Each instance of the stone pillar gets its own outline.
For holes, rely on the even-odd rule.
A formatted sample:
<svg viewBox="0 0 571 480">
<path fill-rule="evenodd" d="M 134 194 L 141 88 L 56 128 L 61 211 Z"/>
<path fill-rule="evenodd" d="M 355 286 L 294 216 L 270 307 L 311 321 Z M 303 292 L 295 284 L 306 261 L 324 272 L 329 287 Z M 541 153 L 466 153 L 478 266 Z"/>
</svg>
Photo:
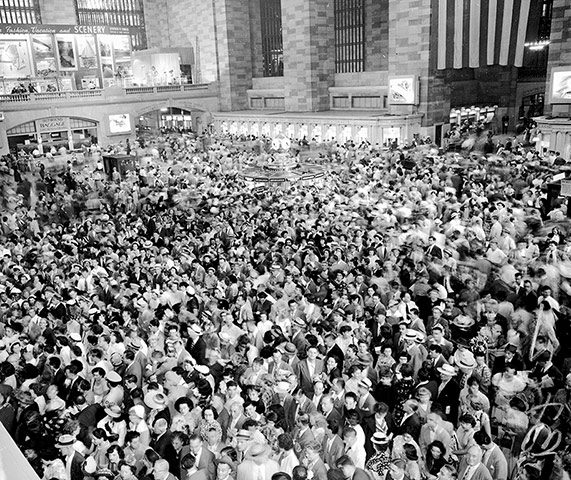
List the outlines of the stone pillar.
<svg viewBox="0 0 571 480">
<path fill-rule="evenodd" d="M 388 76 L 418 75 L 420 81 L 419 90 L 419 106 L 411 106 L 389 105 L 389 113 L 396 114 L 424 113 L 422 126 L 429 126 L 441 122 L 448 123 L 448 118 L 450 107 L 449 92 L 446 86 L 444 72 L 436 70 L 436 46 L 435 19 L 436 11 L 432 12 L 434 0 L 429 1 L 413 0 L 389 0 L 389 53 Z"/>
<path fill-rule="evenodd" d="M 220 89 L 220 107 L 221 111 L 242 110 L 248 109 L 247 89 L 252 87 L 251 35 L 250 28 L 249 9 L 244 7 L 244 2 L 240 0 L 214 0 L 217 47 L 217 55 Z"/>
<path fill-rule="evenodd" d="M 333 3 L 329 0 L 290 0 L 282 2 L 282 22 L 284 57 L 285 111 L 320 111 L 329 109 L 329 95 L 328 88 L 333 85 L 335 70 L 334 60 L 335 56 L 334 47 L 334 14 Z"/>
<path fill-rule="evenodd" d="M 77 16 L 75 6 L 75 2 L 72 0 L 39 0 L 39 2 L 42 24 L 77 24 Z"/>
</svg>

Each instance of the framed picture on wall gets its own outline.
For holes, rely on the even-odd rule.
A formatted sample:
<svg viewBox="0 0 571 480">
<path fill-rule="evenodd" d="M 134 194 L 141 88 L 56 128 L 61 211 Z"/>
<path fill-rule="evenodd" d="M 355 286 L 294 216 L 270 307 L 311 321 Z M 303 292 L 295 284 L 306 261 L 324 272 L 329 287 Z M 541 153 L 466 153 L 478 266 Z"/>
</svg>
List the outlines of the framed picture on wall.
<svg viewBox="0 0 571 480">
<path fill-rule="evenodd" d="M 34 75 L 32 69 L 31 58 L 28 40 L 24 38 L 20 39 L 12 37 L 13 38 L 0 38 L 0 76 L 7 78 L 20 78 Z"/>
<path fill-rule="evenodd" d="M 77 61 L 75 41 L 73 36 L 57 36 L 56 40 L 58 56 L 60 70 L 64 71 L 77 70 Z"/>
<path fill-rule="evenodd" d="M 35 58 L 37 75 L 41 76 L 45 76 L 57 71 L 56 59 L 53 44 L 53 35 L 34 35 L 32 38 L 33 53 Z"/>
<path fill-rule="evenodd" d="M 77 36 L 77 46 L 79 62 L 79 67 L 87 69 L 93 69 L 97 68 L 97 54 L 95 40 L 93 36 Z"/>
</svg>

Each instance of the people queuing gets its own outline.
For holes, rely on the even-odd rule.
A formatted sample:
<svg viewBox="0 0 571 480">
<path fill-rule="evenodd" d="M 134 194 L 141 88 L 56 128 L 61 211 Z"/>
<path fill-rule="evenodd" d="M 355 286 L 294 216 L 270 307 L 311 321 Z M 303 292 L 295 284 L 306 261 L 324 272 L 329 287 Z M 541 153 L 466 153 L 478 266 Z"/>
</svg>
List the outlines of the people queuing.
<svg viewBox="0 0 571 480">
<path fill-rule="evenodd" d="M 162 138 L 133 149 L 140 159 L 136 170 L 105 172 L 100 157 L 80 168 L 70 163 L 63 173 L 27 172 L 3 179 L 4 201 L 0 274 L 0 421 L 42 479 L 263 480 L 341 479 L 360 480 L 487 480 L 568 478 L 571 464 L 570 236 L 566 235 L 565 207 L 546 195 L 554 171 L 549 159 L 517 146 L 488 156 L 478 152 L 446 153 L 429 144 L 384 148 L 366 143 L 337 145 L 321 161 L 327 172 L 319 184 L 285 184 L 254 189 L 240 176 L 240 168 L 254 157 L 258 164 L 273 155 L 267 141 L 224 137 L 183 135 Z"/>
</svg>

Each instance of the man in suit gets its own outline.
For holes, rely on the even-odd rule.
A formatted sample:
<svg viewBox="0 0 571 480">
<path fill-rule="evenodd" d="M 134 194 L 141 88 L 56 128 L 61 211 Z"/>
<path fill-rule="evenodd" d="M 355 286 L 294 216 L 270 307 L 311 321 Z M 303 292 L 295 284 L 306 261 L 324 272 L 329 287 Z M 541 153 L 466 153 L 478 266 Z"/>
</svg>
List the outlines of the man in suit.
<svg viewBox="0 0 571 480">
<path fill-rule="evenodd" d="M 270 450 L 268 446 L 256 443 L 254 443 L 248 451 L 247 454 L 246 459 L 238 465 L 237 469 L 236 480 L 270 480 L 274 474 L 280 471 L 280 467 L 277 461 L 269 458 Z"/>
<path fill-rule="evenodd" d="M 338 459 L 336 463 L 336 467 L 342 471 L 346 480 L 370 480 L 370 476 L 368 472 L 361 468 L 356 467 L 354 463 L 348 455 L 344 455 Z M 404 464 L 404 461 L 400 461 Z"/>
<path fill-rule="evenodd" d="M 456 376 L 456 372 L 455 368 L 445 363 L 443 366 L 438 368 L 437 370 L 440 375 L 440 382 L 438 389 L 436 400 L 442 407 L 447 419 L 454 424 L 457 420 L 458 414 L 460 387 L 454 378 Z"/>
<path fill-rule="evenodd" d="M 214 454 L 209 450 L 206 447 L 203 443 L 202 437 L 198 434 L 194 434 L 190 437 L 189 444 L 190 453 L 195 457 L 195 465 L 198 470 L 207 469 L 208 478 L 215 478 L 215 466 L 214 462 L 215 458 Z"/>
<path fill-rule="evenodd" d="M 418 412 L 418 401 L 410 399 L 403 404 L 404 415 L 399 425 L 396 425 L 396 431 L 397 435 L 401 435 L 408 432 L 416 442 L 418 442 L 421 429 L 421 421 Z"/>
<path fill-rule="evenodd" d="M 325 345 L 326 349 L 326 353 L 325 357 L 334 356 L 340 361 L 338 366 L 341 371 L 343 371 L 344 354 L 342 350 L 336 342 L 336 336 L 332 333 L 328 333 L 324 338 Z"/>
<path fill-rule="evenodd" d="M 334 406 L 334 401 L 331 395 L 327 394 L 329 395 L 324 395 L 321 401 L 321 411 L 327 422 L 334 421 L 338 423 L 336 424 L 341 424 L 342 416 L 338 409 Z"/>
<path fill-rule="evenodd" d="M 158 418 L 154 423 L 153 428 L 154 434 L 149 447 L 152 448 L 163 458 L 170 458 L 176 455 L 174 448 L 171 443 L 172 433 L 168 428 L 168 424 L 165 418 Z"/>
<path fill-rule="evenodd" d="M 299 458 L 301 453 L 305 448 L 306 446 L 315 441 L 315 438 L 312 431 L 310 427 L 309 419 L 309 415 L 305 414 L 301 414 L 296 421 L 296 427 L 293 432 L 294 442 L 294 449 Z"/>
<path fill-rule="evenodd" d="M 314 441 L 306 445 L 305 451 L 305 455 L 307 462 L 307 470 L 313 472 L 312 478 L 316 480 L 327 480 L 327 469 L 321 457 L 322 451 L 322 446 L 318 442 Z"/>
<path fill-rule="evenodd" d="M 482 462 L 483 454 L 482 447 L 475 445 L 470 447 L 466 455 L 464 455 L 460 462 L 458 474 L 458 478 L 462 480 L 466 479 L 475 480 L 493 480 L 493 479 L 487 467 Z"/>
<path fill-rule="evenodd" d="M 64 458 L 64 464 L 66 468 L 66 472 L 68 480 L 84 480 L 84 475 L 82 470 L 82 466 L 85 459 L 80 453 L 75 450 L 74 445 L 76 440 L 74 436 L 66 434 L 60 436 L 57 441 L 56 446 L 60 450 L 62 455 Z"/>
<path fill-rule="evenodd" d="M 483 455 L 482 462 L 486 467 L 494 480 L 507 480 L 508 476 L 508 465 L 504 454 L 497 444 L 494 443 L 491 439 L 484 431 L 480 430 L 474 434 L 474 439 L 483 450 Z"/>
<path fill-rule="evenodd" d="M 293 369 L 288 363 L 283 360 L 283 351 L 281 347 L 276 347 L 272 355 L 272 360 L 268 364 L 268 373 L 272 375 L 277 378 L 282 376 L 282 372 L 293 373 Z"/>
<path fill-rule="evenodd" d="M 294 367 L 294 372 L 299 379 L 299 383 L 305 395 L 310 399 L 313 395 L 314 391 L 313 380 L 315 376 L 319 376 L 323 370 L 323 361 L 317 358 L 319 352 L 316 346 L 309 346 L 307 350 L 307 358 L 298 362 Z"/>
<path fill-rule="evenodd" d="M 153 476 L 154 480 L 179 480 L 173 474 L 169 472 L 169 464 L 167 460 L 163 459 L 159 459 L 154 463 L 153 470 Z"/>
<path fill-rule="evenodd" d="M 442 419 L 439 414 L 435 412 L 430 412 L 427 417 L 426 422 L 421 429 L 419 441 L 419 445 L 424 455 L 426 455 L 427 448 L 432 442 L 437 440 L 442 442 L 446 446 L 450 445 L 451 440 L 451 436 L 442 423 Z"/>
<path fill-rule="evenodd" d="M 369 417 L 375 414 L 374 409 L 376 401 L 371 394 L 372 383 L 369 378 L 364 378 L 359 381 L 358 387 L 359 399 L 357 405 L 357 410 L 362 417 Z"/>
<path fill-rule="evenodd" d="M 323 458 L 326 464 L 330 466 L 335 465 L 338 458 L 340 458 L 344 453 L 344 443 L 338 433 L 340 428 L 340 423 L 334 420 L 332 421 L 328 421 L 328 425 L 326 429 L 323 441 Z"/>
<path fill-rule="evenodd" d="M 66 406 L 69 407 L 73 405 L 78 395 L 82 393 L 79 387 L 79 384 L 83 378 L 79 376 L 80 369 L 79 366 L 74 363 L 66 366 L 64 370 L 66 378 L 66 380 L 70 383 L 65 392 L 65 396 Z"/>
</svg>

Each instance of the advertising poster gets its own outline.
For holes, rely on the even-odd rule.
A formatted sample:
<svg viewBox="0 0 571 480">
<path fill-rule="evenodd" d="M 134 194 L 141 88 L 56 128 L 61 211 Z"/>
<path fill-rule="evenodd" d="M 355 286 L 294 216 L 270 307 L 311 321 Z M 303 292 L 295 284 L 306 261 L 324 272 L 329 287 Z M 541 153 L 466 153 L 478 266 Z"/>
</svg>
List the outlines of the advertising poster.
<svg viewBox="0 0 571 480">
<path fill-rule="evenodd" d="M 29 76 L 33 76 L 29 48 L 27 39 L 16 39 L 12 38 L 8 39 L 0 39 L 0 76 L 7 78 L 16 78 Z"/>
<path fill-rule="evenodd" d="M 80 68 L 91 69 L 97 68 L 97 52 L 96 47 L 95 40 L 93 36 L 77 36 L 77 48 Z"/>
<path fill-rule="evenodd" d="M 36 63 L 37 76 L 45 76 L 56 71 L 57 67 L 53 44 L 53 35 L 34 35 L 32 39 L 33 50 Z"/>
<path fill-rule="evenodd" d="M 416 77 L 412 75 L 405 77 L 395 77 L 389 78 L 389 101 L 391 104 L 414 105 L 417 103 L 416 96 Z"/>
<path fill-rule="evenodd" d="M 130 118 L 128 114 L 118 114 L 116 115 L 109 115 L 109 130 L 111 134 L 131 133 L 131 125 Z"/>
<path fill-rule="evenodd" d="M 571 68 L 561 69 L 556 69 L 554 68 L 552 73 L 551 92 L 551 103 L 571 103 Z"/>
<path fill-rule="evenodd" d="M 73 36 L 57 36 L 56 39 L 57 48 L 59 63 L 60 70 L 64 71 L 77 70 L 77 61 L 75 45 L 74 38 Z"/>
</svg>

